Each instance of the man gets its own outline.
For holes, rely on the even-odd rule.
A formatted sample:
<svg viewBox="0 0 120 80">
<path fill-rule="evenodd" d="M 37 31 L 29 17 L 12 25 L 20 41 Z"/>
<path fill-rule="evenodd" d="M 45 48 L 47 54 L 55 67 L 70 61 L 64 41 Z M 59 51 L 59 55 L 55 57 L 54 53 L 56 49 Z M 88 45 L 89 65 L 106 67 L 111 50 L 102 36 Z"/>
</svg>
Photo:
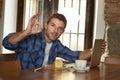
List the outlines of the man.
<svg viewBox="0 0 120 80">
<path fill-rule="evenodd" d="M 20 32 L 12 33 L 6 36 L 3 41 L 3 46 L 8 49 L 10 50 L 14 50 L 17 54 L 16 59 L 21 61 L 22 70 L 23 69 L 28 69 L 37 68 L 45 65 L 52 64 L 57 56 L 58 57 L 65 58 L 63 59 L 70 61 L 68 62 L 73 62 L 77 59 L 84 59 L 89 60 L 91 55 L 90 53 L 90 49 L 86 50 L 82 52 L 83 51 L 72 51 L 66 47 L 62 45 L 62 44 L 58 39 L 63 32 L 64 32 L 67 22 L 67 21 L 64 15 L 57 13 L 56 13 L 51 16 L 50 17 L 45 25 L 44 29 L 42 29 L 42 28 L 38 22 L 37 21 L 38 16 L 39 18 L 39 13 L 38 13 L 31 17 L 28 24 L 27 29 Z"/>
</svg>

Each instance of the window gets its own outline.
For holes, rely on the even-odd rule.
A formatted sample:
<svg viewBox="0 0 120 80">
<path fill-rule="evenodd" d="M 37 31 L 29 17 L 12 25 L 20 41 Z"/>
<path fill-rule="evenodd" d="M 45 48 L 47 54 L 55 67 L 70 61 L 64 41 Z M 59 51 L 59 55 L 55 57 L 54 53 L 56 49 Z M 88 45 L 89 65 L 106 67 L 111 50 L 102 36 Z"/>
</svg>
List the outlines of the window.
<svg viewBox="0 0 120 80">
<path fill-rule="evenodd" d="M 86 7 L 86 0 L 59 0 L 59 6 L 58 4 L 59 8 L 58 6 L 58 12 L 64 14 L 66 16 L 67 20 L 67 25 L 66 29 L 64 33 L 60 38 L 61 42 L 71 49 L 74 50 L 83 50 L 84 48 L 84 38 L 85 34 L 84 36 L 85 30 L 85 23 Z"/>
<path fill-rule="evenodd" d="M 38 20 L 42 23 L 43 23 L 43 4 L 44 0 L 26 0 L 25 9 L 25 19 L 24 23 L 25 21 L 24 25 L 25 27 L 23 28 L 26 28 L 30 17 L 37 13 L 38 12 L 40 12 L 41 15 Z"/>
</svg>

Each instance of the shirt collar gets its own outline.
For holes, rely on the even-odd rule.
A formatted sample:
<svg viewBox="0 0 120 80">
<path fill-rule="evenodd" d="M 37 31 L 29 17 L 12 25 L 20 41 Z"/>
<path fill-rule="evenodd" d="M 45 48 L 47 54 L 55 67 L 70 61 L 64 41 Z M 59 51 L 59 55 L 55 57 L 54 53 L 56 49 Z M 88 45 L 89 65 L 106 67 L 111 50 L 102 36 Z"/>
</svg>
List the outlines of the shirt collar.
<svg viewBox="0 0 120 80">
<path fill-rule="evenodd" d="M 41 36 L 41 41 L 42 39 L 41 43 L 42 41 L 42 48 L 45 48 L 46 44 L 45 38 L 44 35 L 44 29 L 39 36 Z"/>
</svg>

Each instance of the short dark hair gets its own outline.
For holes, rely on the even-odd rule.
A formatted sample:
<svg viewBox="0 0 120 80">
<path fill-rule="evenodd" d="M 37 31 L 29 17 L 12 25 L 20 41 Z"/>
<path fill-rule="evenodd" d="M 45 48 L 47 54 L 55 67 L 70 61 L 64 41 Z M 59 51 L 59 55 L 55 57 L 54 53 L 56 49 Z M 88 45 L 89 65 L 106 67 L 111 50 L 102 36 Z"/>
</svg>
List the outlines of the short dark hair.
<svg viewBox="0 0 120 80">
<path fill-rule="evenodd" d="M 47 23 L 48 24 L 52 18 L 56 18 L 64 22 L 66 28 L 67 22 L 66 18 L 63 14 L 57 13 L 55 13 L 51 15 L 48 20 Z"/>
</svg>

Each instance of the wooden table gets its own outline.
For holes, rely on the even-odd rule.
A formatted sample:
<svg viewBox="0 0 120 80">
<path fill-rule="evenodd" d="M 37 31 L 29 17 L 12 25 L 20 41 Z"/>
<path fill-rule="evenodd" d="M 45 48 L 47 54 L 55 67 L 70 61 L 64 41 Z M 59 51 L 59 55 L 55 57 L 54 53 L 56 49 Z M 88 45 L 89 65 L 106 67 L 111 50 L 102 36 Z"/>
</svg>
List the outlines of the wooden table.
<svg viewBox="0 0 120 80">
<path fill-rule="evenodd" d="M 11 75 L 3 76 L 1 77 L 0 75 L 0 80 L 120 80 L 120 65 L 112 65 L 106 64 L 108 65 L 102 64 L 101 63 L 100 67 L 97 67 L 89 70 L 91 71 L 83 73 L 76 72 L 72 72 L 70 71 L 65 69 L 61 70 L 45 69 L 40 69 L 39 71 L 35 72 L 33 71 L 35 70 L 24 70 L 19 74 L 16 73 L 16 74 L 9 76 Z"/>
</svg>

